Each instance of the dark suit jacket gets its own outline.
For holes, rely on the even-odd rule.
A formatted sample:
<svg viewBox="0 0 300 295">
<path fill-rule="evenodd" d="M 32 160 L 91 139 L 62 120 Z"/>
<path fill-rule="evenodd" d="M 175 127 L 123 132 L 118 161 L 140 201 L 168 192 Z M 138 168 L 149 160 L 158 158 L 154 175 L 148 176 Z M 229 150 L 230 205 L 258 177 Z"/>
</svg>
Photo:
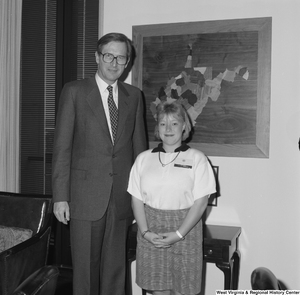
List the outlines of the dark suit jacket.
<svg viewBox="0 0 300 295">
<path fill-rule="evenodd" d="M 92 78 L 67 83 L 62 90 L 56 122 L 56 127 L 54 141 L 52 178 L 53 194 L 53 202 L 69 201 L 71 218 L 86 220 L 97 220 L 101 218 L 106 210 L 111 193 L 112 193 L 115 201 L 119 218 L 123 219 L 132 216 L 131 199 L 127 191 L 129 173 L 134 160 L 139 153 L 146 149 L 146 137 L 143 118 L 144 106 L 141 91 L 137 88 L 118 81 L 118 104 L 119 116 L 118 129 L 115 144 L 112 143 L 102 102 L 96 80 Z"/>
</svg>

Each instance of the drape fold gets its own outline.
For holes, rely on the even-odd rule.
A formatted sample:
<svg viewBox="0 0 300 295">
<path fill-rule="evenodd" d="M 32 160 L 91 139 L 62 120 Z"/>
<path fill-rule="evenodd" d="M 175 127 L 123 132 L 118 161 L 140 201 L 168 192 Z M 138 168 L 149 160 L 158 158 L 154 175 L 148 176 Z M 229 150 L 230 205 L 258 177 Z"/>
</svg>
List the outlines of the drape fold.
<svg viewBox="0 0 300 295">
<path fill-rule="evenodd" d="M 22 4 L 22 0 L 0 0 L 0 191 L 19 192 L 20 156 L 19 157 L 20 143 L 20 65 L 21 43 Z"/>
</svg>

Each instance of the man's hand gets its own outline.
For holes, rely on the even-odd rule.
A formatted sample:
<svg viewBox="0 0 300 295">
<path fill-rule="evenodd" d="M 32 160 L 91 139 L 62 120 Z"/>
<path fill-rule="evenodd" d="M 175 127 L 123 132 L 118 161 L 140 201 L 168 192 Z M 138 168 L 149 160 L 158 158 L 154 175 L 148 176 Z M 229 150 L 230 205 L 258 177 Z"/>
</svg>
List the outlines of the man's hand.
<svg viewBox="0 0 300 295">
<path fill-rule="evenodd" d="M 55 202 L 54 205 L 54 210 L 53 208 L 54 214 L 58 220 L 59 221 L 65 224 L 68 224 L 68 222 L 70 219 L 70 213 L 69 206 L 68 202 L 62 201 L 64 202 Z"/>
</svg>

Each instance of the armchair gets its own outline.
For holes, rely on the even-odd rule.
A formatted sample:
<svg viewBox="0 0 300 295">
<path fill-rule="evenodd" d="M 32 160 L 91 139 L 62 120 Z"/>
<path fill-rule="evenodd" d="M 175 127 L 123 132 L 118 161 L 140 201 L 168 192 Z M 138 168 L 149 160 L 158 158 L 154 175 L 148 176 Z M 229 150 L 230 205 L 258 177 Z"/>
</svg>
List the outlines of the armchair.
<svg viewBox="0 0 300 295">
<path fill-rule="evenodd" d="M 46 265 L 36 271 L 32 274 L 24 281 L 17 288 L 12 295 L 54 295 L 56 290 L 56 286 L 59 273 L 58 267 L 51 265 Z"/>
<path fill-rule="evenodd" d="M 252 273 L 251 274 L 251 285 L 253 290 L 282 290 L 282 287 L 279 281 L 276 277 L 272 271 L 267 268 L 263 267 L 259 267 L 255 269 L 254 269 Z"/>
<path fill-rule="evenodd" d="M 37 270 L 46 265 L 49 243 L 51 229 L 52 209 L 52 200 L 50 196 L 38 195 L 29 195 L 4 192 L 0 192 L 0 226 L 8 228 L 20 228 L 32 231 L 32 236 L 26 240 L 7 249 L 0 253 L 0 295 L 9 295 L 13 293 L 21 283 Z"/>
</svg>

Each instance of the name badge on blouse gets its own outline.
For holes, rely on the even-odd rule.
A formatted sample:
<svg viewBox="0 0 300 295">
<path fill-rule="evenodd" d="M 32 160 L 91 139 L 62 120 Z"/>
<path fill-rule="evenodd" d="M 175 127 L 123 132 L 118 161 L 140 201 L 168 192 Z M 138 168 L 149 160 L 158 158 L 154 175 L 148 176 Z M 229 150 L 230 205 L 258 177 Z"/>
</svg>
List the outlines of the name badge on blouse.
<svg viewBox="0 0 300 295">
<path fill-rule="evenodd" d="M 193 165 L 193 160 L 189 159 L 184 159 L 180 158 L 175 160 L 174 167 L 184 168 L 188 169 L 192 169 Z"/>
</svg>

